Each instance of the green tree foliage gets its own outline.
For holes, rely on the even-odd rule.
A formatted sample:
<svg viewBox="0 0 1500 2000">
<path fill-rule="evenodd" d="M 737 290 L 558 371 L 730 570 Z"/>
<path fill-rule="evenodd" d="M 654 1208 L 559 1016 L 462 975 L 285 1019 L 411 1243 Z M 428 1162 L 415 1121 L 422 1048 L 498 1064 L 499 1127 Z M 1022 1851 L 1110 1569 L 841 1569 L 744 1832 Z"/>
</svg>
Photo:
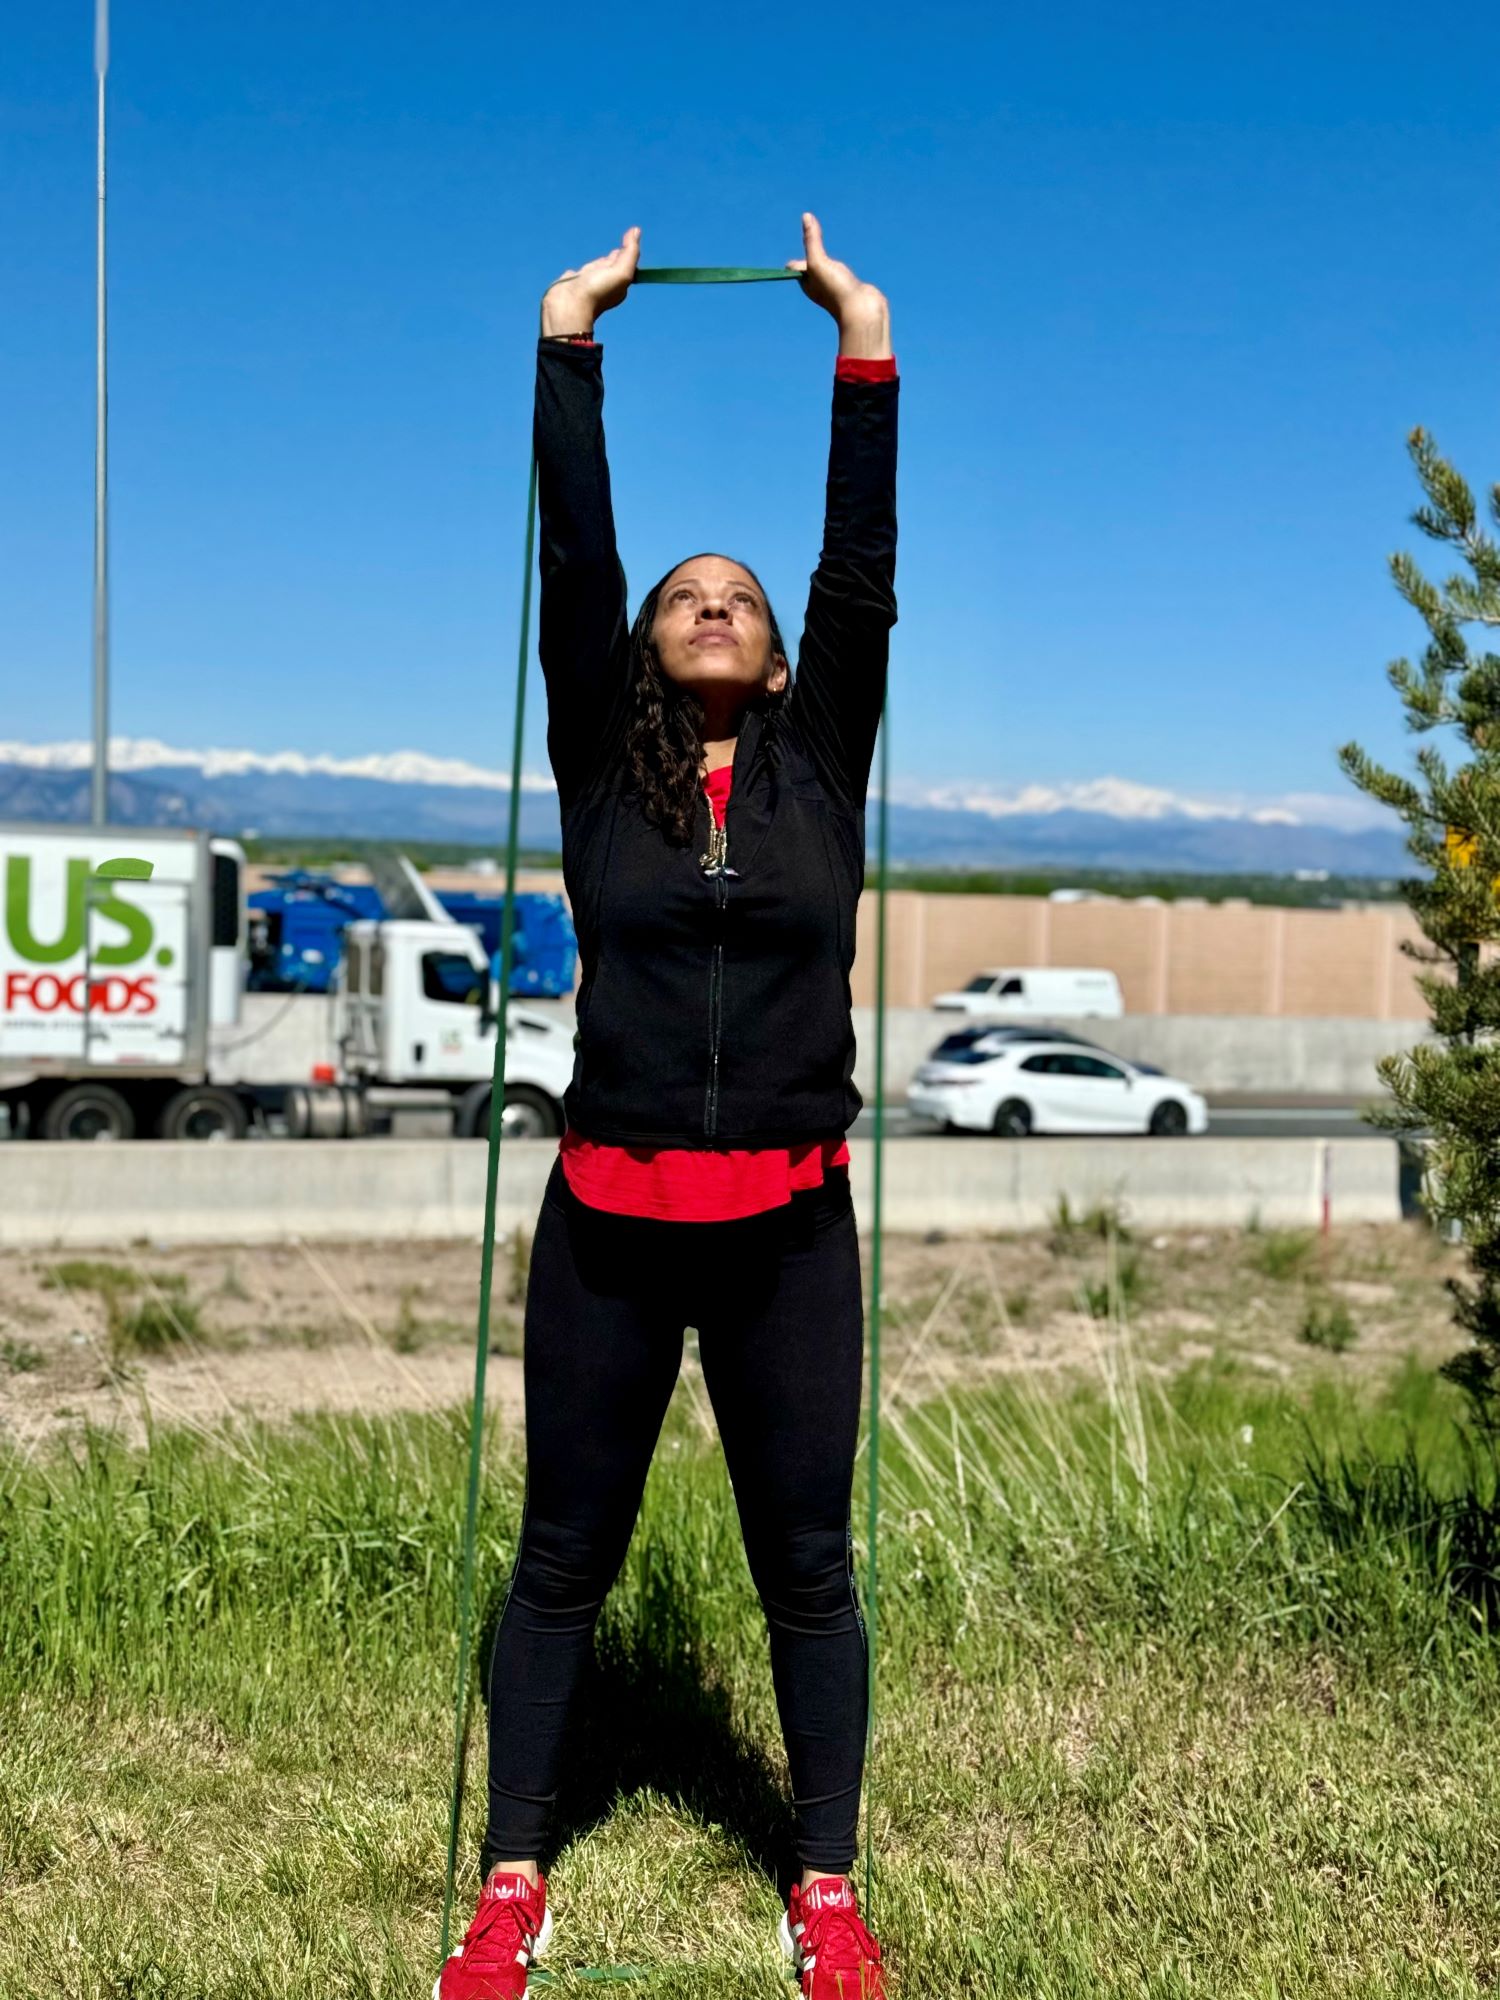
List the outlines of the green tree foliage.
<svg viewBox="0 0 1500 2000">
<path fill-rule="evenodd" d="M 1385 1129 L 1429 1132 L 1429 1201 L 1435 1219 L 1460 1223 L 1469 1254 L 1470 1278 L 1450 1280 L 1456 1319 L 1470 1343 L 1443 1371 L 1463 1387 L 1485 1428 L 1500 1428 L 1500 1042 L 1500 963 L 1482 948 L 1500 938 L 1500 655 L 1486 648 L 1487 635 L 1500 625 L 1500 546 L 1482 522 L 1470 487 L 1420 428 L 1409 439 L 1410 454 L 1426 498 L 1412 518 L 1425 535 L 1455 551 L 1465 566 L 1439 583 L 1428 578 L 1408 553 L 1393 555 L 1390 566 L 1397 589 L 1424 621 L 1429 639 L 1418 662 L 1398 658 L 1387 670 L 1414 734 L 1450 730 L 1451 763 L 1435 740 L 1422 743 L 1415 756 L 1416 780 L 1384 770 L 1353 742 L 1339 750 L 1340 765 L 1355 785 L 1394 808 L 1406 823 L 1408 849 L 1425 873 L 1401 884 L 1426 940 L 1402 946 L 1425 967 L 1417 981 L 1430 1009 L 1435 1041 L 1381 1062 L 1378 1070 L 1394 1101 L 1370 1115 Z M 1489 496 L 1489 518 L 1500 527 L 1500 485 Z M 1468 836 L 1461 850 L 1449 844 L 1449 828 Z"/>
</svg>

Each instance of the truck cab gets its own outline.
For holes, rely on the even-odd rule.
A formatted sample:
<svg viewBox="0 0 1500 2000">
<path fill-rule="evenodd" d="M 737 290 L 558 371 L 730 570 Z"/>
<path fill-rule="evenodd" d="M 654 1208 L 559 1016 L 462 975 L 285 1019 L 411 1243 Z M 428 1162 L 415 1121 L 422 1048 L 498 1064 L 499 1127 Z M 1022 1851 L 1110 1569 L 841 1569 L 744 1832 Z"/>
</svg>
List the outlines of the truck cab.
<svg viewBox="0 0 1500 2000">
<path fill-rule="evenodd" d="M 480 1137 L 487 1133 L 497 1025 L 501 1013 L 499 985 L 483 945 L 473 929 L 458 923 L 399 918 L 356 922 L 348 927 L 336 995 L 337 1041 L 344 1078 L 369 1092 L 429 1090 L 452 1101 L 457 1136 Z M 502 1124 L 507 1136 L 550 1136 L 562 1130 L 562 1099 L 574 1070 L 572 1027 L 513 1001 L 506 1010 L 506 1098 Z"/>
</svg>

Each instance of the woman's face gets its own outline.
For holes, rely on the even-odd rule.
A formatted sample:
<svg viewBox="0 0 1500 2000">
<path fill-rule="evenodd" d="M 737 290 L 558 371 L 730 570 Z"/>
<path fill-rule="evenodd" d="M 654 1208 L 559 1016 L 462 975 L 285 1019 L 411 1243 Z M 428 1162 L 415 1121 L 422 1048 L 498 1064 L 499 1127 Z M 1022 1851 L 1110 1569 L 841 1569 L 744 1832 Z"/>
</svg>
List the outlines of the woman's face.
<svg viewBox="0 0 1500 2000">
<path fill-rule="evenodd" d="M 682 564 L 668 576 L 659 593 L 652 640 L 662 673 L 708 699 L 741 689 L 747 697 L 759 691 L 778 692 L 787 684 L 787 660 L 774 652 L 767 603 L 758 583 L 742 566 L 722 556 L 700 555 Z"/>
</svg>

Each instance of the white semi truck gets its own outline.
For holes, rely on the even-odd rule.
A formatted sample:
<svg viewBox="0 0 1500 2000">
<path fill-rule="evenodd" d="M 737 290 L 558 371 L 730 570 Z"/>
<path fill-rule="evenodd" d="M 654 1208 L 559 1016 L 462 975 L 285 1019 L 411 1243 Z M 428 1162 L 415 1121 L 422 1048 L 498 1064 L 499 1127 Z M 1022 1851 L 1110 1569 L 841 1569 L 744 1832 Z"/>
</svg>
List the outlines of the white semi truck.
<svg viewBox="0 0 1500 2000">
<path fill-rule="evenodd" d="M 0 823 L 0 1094 L 12 1131 L 46 1139 L 236 1139 L 280 1116 L 295 1137 L 359 1136 L 407 1103 L 442 1109 L 459 1137 L 486 1134 L 500 994 L 476 931 L 449 918 L 401 856 L 372 863 L 389 918 L 350 926 L 343 976 L 331 998 L 301 1003 L 327 1010 L 326 1060 L 308 1066 L 316 1075 L 247 1082 L 238 1059 L 248 936 L 243 885 L 244 853 L 236 843 L 199 832 Z M 506 1011 L 506 1133 L 542 1136 L 562 1130 L 561 1100 L 574 1064 L 572 1028 L 540 1010 L 511 1003 Z"/>
</svg>

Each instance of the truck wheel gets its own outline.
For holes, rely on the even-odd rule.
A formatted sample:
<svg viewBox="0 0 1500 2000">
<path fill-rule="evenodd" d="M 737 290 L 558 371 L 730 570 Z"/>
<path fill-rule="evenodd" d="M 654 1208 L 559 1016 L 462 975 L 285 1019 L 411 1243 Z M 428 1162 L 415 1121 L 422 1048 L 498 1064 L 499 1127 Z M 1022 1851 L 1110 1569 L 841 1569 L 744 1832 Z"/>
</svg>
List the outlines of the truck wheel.
<svg viewBox="0 0 1500 2000">
<path fill-rule="evenodd" d="M 992 1129 L 996 1135 L 1019 1138 L 1031 1135 L 1032 1117 L 1030 1109 L 1024 1101 L 1012 1099 L 1004 1101 L 998 1108 L 994 1116 Z"/>
<path fill-rule="evenodd" d="M 50 1140 L 75 1141 L 119 1141 L 134 1138 L 136 1129 L 135 1117 L 130 1105 L 120 1093 L 105 1085 L 85 1081 L 65 1089 L 47 1103 L 40 1122 L 40 1137 Z"/>
<path fill-rule="evenodd" d="M 213 1141 L 238 1141 L 245 1136 L 249 1119 L 242 1101 L 234 1092 L 211 1086 L 190 1086 L 175 1092 L 162 1110 L 157 1127 L 159 1137 L 170 1140 Z"/>
<path fill-rule="evenodd" d="M 556 1104 L 543 1092 L 525 1084 L 506 1087 L 501 1123 L 503 1138 L 545 1138 L 558 1136 L 561 1126 Z M 455 1119 L 455 1134 L 461 1138 L 488 1138 L 490 1113 L 491 1085 L 482 1083 L 474 1085 L 459 1101 Z"/>
</svg>

